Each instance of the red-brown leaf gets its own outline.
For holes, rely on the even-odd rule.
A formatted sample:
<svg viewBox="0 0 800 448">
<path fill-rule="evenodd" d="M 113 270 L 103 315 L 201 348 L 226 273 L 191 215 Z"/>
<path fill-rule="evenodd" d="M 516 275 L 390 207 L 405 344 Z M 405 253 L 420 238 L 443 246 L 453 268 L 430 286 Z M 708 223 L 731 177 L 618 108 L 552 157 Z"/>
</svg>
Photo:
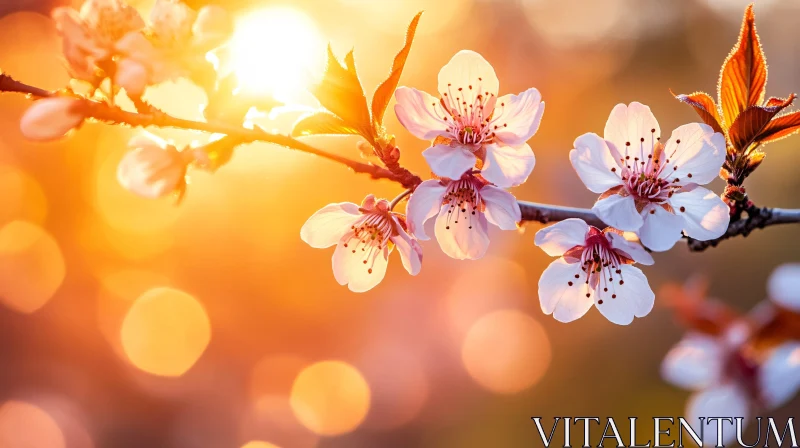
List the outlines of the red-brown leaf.
<svg viewBox="0 0 800 448">
<path fill-rule="evenodd" d="M 738 115 L 749 107 L 761 104 L 764 97 L 767 78 L 767 68 L 765 59 L 756 30 L 752 3 L 746 9 L 738 42 L 723 64 L 718 87 L 719 99 L 725 123 L 730 127 Z"/>
<path fill-rule="evenodd" d="M 670 91 L 676 99 L 689 105 L 694 108 L 694 109 L 705 123 L 713 128 L 715 132 L 719 132 L 724 134 L 721 123 L 717 107 L 712 98 L 707 94 L 703 92 L 698 92 L 688 95 L 683 94 L 677 95 Z"/>
<path fill-rule="evenodd" d="M 419 20 L 422 14 L 421 10 L 412 20 L 408 27 L 404 46 L 395 57 L 388 78 L 378 86 L 373 96 L 372 103 L 372 114 L 373 120 L 377 128 L 381 127 L 386 109 L 391 98 L 397 86 L 405 64 L 409 54 Z"/>
<path fill-rule="evenodd" d="M 763 128 L 761 132 L 756 138 L 756 140 L 765 143 L 775 141 L 800 131 L 800 111 L 796 111 L 785 115 L 774 118 Z"/>
<path fill-rule="evenodd" d="M 749 107 L 736 118 L 729 130 L 729 136 L 731 143 L 736 150 L 740 153 L 746 150 L 752 143 L 756 141 L 767 125 L 774 117 L 786 107 L 790 105 L 796 96 L 793 93 L 789 98 L 774 106 L 763 107 L 759 106 L 753 106 Z"/>
</svg>

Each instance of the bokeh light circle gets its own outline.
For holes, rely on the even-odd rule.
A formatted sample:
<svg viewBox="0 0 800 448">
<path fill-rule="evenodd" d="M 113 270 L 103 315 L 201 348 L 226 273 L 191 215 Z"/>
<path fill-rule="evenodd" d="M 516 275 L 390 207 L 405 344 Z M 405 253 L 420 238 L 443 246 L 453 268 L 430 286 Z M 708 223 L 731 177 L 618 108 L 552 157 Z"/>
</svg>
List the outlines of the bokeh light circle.
<svg viewBox="0 0 800 448">
<path fill-rule="evenodd" d="M 296 417 L 305 427 L 318 434 L 328 436 L 341 435 L 352 431 L 362 423 L 366 416 L 370 406 L 370 388 L 361 373 L 351 365 L 340 361 L 322 361 L 305 368 L 296 378 L 292 388 L 290 402 L 293 411 Z"/>
<path fill-rule="evenodd" d="M 65 263 L 59 246 L 50 234 L 36 224 L 24 221 L 13 221 L 0 229 L 0 302 L 17 312 L 32 313 L 39 309 L 49 301 L 61 285 L 65 276 Z"/>
<path fill-rule="evenodd" d="M 121 340 L 123 349 L 130 362 L 139 369 L 155 375 L 172 377 L 181 376 L 193 366 L 204 352 L 210 341 L 211 335 L 210 321 L 202 304 L 189 294 L 173 288 L 160 287 L 149 290 L 136 300 L 129 310 L 123 322 L 121 330 Z"/>
<path fill-rule="evenodd" d="M 65 448 L 66 444 L 63 432 L 53 417 L 42 409 L 30 403 L 12 400 L 4 403 L 0 408 L 0 445 L 4 448 Z"/>
<path fill-rule="evenodd" d="M 530 316 L 515 310 L 501 310 L 489 314 L 476 321 L 465 337 L 462 349 L 462 361 L 469 375 L 481 386 L 493 392 L 501 394 L 514 394 L 526 389 L 540 380 L 549 366 L 551 357 L 551 347 L 547 336 L 540 324 Z"/>
</svg>

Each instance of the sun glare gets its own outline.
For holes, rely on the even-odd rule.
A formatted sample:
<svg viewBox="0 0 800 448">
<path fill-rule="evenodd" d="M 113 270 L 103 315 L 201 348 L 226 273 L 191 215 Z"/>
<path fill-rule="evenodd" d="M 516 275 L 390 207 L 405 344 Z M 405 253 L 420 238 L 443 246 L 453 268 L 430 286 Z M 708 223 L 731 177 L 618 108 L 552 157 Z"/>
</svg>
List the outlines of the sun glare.
<svg viewBox="0 0 800 448">
<path fill-rule="evenodd" d="M 310 74 L 321 72 L 324 67 L 325 57 L 325 43 L 313 21 L 305 13 L 289 8 L 277 7 L 255 11 L 241 18 L 236 24 L 236 30 L 231 43 L 231 63 L 243 89 L 259 93 L 270 93 L 279 100 L 287 102 L 301 94 L 312 80 Z"/>
</svg>

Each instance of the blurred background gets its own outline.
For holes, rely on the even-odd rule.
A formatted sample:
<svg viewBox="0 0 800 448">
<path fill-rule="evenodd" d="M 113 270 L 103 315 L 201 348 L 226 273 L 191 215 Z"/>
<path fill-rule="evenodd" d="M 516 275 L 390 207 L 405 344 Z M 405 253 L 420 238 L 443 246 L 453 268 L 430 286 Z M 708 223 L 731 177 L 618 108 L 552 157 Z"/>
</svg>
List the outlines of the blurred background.
<svg viewBox="0 0 800 448">
<path fill-rule="evenodd" d="M 540 273 L 552 260 L 532 243 L 538 223 L 516 232 L 494 232 L 488 256 L 476 262 L 458 262 L 443 255 L 434 241 L 424 243 L 425 261 L 421 275 L 410 278 L 395 257 L 384 282 L 367 294 L 354 294 L 336 284 L 329 266 L 332 250 L 313 250 L 299 239 L 299 228 L 312 213 L 330 202 L 359 201 L 369 192 L 390 199 L 402 191 L 394 183 L 374 181 L 312 156 L 259 143 L 240 148 L 231 163 L 214 174 L 194 172 L 184 202 L 143 200 L 118 186 L 115 173 L 128 139 L 139 131 L 90 123 L 63 141 L 50 144 L 26 143 L 17 127 L 28 100 L 6 94 L 0 98 L 0 435 L 4 447 L 59 448 L 198 448 L 525 447 L 541 443 L 530 416 L 640 416 L 641 430 L 652 435 L 650 416 L 682 416 L 688 393 L 668 386 L 659 377 L 660 360 L 683 332 L 658 297 L 653 313 L 625 328 L 611 324 L 593 309 L 577 322 L 562 325 L 540 312 L 536 289 Z M 502 95 L 537 86 L 548 104 L 541 129 L 530 142 L 538 160 L 529 182 L 513 191 L 519 199 L 586 207 L 596 199 L 573 173 L 567 155 L 577 135 L 601 131 L 613 105 L 636 100 L 651 106 L 665 133 L 698 117 L 668 93 L 715 92 L 720 65 L 736 40 L 746 0 L 243 0 L 219 1 L 237 17 L 233 64 L 246 88 L 267 90 L 292 105 L 280 116 L 255 117 L 264 126 L 286 132 L 300 113 L 315 105 L 302 90 L 323 70 L 327 41 L 340 56 L 352 47 L 368 96 L 385 75 L 415 12 L 425 10 L 401 83 L 434 92 L 438 70 L 461 48 L 478 50 L 495 66 Z M 698 273 L 710 280 L 710 293 L 744 312 L 765 298 L 767 276 L 779 264 L 800 259 L 797 226 L 764 229 L 699 254 L 680 247 L 655 256 L 656 265 L 643 268 L 655 292 Z M 48 14 L 55 6 L 81 4 L 76 0 L 4 0 L 0 7 L 0 67 L 21 81 L 54 90 L 67 84 L 59 37 Z M 757 0 L 757 24 L 769 65 L 768 96 L 800 92 L 800 0 Z M 800 208 L 800 136 L 768 145 L 766 161 L 745 185 L 757 205 Z M 199 119 L 204 93 L 186 81 L 154 88 L 147 97 L 172 114 Z M 405 133 L 390 110 L 386 123 L 403 151 L 402 163 L 425 174 L 424 143 Z M 315 137 L 312 144 L 357 158 L 356 138 Z M 152 129 L 153 133 L 182 144 L 208 140 L 199 133 Z M 768 415 L 798 415 L 799 399 Z M 147 15 L 153 0 L 132 1 Z"/>
</svg>

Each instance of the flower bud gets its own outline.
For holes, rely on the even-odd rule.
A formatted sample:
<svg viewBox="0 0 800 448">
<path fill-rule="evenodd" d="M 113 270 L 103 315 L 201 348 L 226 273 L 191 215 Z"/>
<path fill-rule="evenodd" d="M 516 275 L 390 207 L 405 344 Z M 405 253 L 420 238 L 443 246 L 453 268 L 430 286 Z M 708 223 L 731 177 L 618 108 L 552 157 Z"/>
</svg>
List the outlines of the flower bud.
<svg viewBox="0 0 800 448">
<path fill-rule="evenodd" d="M 153 199 L 163 197 L 183 187 L 186 170 L 188 162 L 182 153 L 177 150 L 175 146 L 146 137 L 138 137 L 130 141 L 129 147 L 134 148 L 123 157 L 118 167 L 117 174 L 118 181 L 124 188 L 140 196 Z"/>
<path fill-rule="evenodd" d="M 64 97 L 54 97 L 37 100 L 24 114 L 21 119 L 20 128 L 23 135 L 29 139 L 39 141 L 49 141 L 63 137 L 71 130 L 80 126 L 85 118 L 80 111 L 80 100 Z"/>
</svg>

